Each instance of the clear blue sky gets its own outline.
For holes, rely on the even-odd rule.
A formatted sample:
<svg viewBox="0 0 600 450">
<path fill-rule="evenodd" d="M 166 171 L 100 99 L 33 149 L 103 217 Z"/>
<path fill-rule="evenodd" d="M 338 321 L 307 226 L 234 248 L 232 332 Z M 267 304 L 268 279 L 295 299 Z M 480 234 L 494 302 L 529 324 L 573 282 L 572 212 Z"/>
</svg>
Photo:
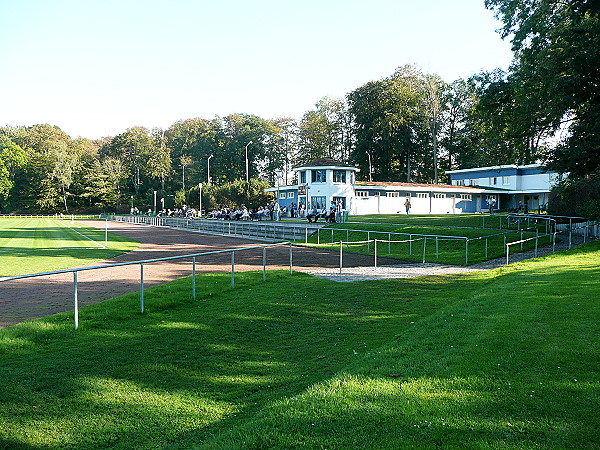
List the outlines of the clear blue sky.
<svg viewBox="0 0 600 450">
<path fill-rule="evenodd" d="M 501 26 L 484 7 L 483 0 L 305 0 L 301 1 L 245 0 L 0 0 L 2 31 L 0 35 L 0 125 L 28 125 L 48 123 L 58 126 L 73 137 L 81 136 L 93 139 L 120 133 L 130 126 L 167 127 L 177 120 L 195 117 L 209 118 L 235 113 L 255 114 L 264 118 L 289 117 L 299 118 L 324 96 L 339 98 L 363 84 L 392 74 L 401 65 L 414 64 L 425 72 L 436 73 L 448 82 L 485 70 L 508 67 L 512 57 L 509 43 L 502 40 L 495 30 Z"/>
</svg>

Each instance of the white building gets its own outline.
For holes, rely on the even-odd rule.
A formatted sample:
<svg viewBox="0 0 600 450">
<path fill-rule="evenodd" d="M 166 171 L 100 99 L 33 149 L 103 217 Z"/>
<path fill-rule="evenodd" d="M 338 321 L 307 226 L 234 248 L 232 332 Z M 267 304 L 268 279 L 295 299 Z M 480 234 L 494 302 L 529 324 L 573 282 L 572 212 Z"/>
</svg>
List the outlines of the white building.
<svg viewBox="0 0 600 450">
<path fill-rule="evenodd" d="M 556 173 L 543 172 L 540 165 L 514 166 L 501 166 L 447 171 L 451 178 L 451 185 L 390 182 L 372 182 L 356 181 L 355 177 L 359 169 L 331 159 L 319 159 L 296 168 L 298 185 L 282 186 L 266 189 L 274 193 L 281 206 L 290 207 L 292 203 L 327 208 L 333 203 L 341 202 L 343 209 L 354 215 L 377 214 L 394 214 L 405 211 L 404 204 L 408 198 L 411 204 L 410 213 L 415 214 L 450 214 L 489 211 L 490 201 L 495 200 L 494 209 L 517 208 L 519 200 L 530 209 L 546 206 L 551 185 L 558 180 Z"/>
</svg>

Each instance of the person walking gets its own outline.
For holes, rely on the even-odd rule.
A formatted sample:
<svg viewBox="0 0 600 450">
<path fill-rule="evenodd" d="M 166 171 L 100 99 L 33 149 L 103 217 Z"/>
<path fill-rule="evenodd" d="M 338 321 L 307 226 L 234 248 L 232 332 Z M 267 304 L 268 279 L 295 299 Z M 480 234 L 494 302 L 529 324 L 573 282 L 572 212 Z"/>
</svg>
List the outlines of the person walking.
<svg viewBox="0 0 600 450">
<path fill-rule="evenodd" d="M 410 199 L 408 198 L 406 198 L 406 200 L 404 204 L 406 212 L 406 215 L 408 215 L 410 211 L 411 205 Z"/>
</svg>

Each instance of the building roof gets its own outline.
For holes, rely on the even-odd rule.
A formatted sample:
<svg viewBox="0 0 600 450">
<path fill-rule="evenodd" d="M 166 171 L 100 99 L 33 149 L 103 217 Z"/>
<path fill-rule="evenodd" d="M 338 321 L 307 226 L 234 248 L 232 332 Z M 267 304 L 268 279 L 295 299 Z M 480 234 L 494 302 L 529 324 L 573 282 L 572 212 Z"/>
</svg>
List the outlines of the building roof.
<svg viewBox="0 0 600 450">
<path fill-rule="evenodd" d="M 475 172 L 492 170 L 513 169 L 523 170 L 524 169 L 542 168 L 542 164 L 532 164 L 524 165 L 518 166 L 520 165 L 511 164 L 513 165 L 500 165 L 485 167 L 481 167 L 465 169 L 447 170 L 444 172 L 447 174 L 461 173 L 470 172 Z"/>
<path fill-rule="evenodd" d="M 358 187 L 392 187 L 415 188 L 427 188 L 458 189 L 467 190 L 475 188 L 482 189 L 482 187 L 470 186 L 463 186 L 443 184 L 412 183 L 396 182 L 378 182 L 360 181 L 356 181 L 355 184 Z"/>
<path fill-rule="evenodd" d="M 350 168 L 356 171 L 360 170 L 355 167 L 355 166 L 348 164 L 342 162 L 331 158 L 321 158 L 312 160 L 303 164 L 301 164 L 294 169 L 297 170 L 302 168 L 321 167 L 333 167 Z"/>
</svg>

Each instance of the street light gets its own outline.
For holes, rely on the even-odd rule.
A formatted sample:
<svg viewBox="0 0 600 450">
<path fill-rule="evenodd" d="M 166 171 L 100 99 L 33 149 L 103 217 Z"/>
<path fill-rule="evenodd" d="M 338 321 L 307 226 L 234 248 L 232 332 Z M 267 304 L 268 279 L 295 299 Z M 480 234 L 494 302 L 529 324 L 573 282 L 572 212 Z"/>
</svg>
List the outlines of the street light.
<svg viewBox="0 0 600 450">
<path fill-rule="evenodd" d="M 249 180 L 249 174 L 248 155 L 248 146 L 254 142 L 252 140 L 248 142 L 245 147 L 245 157 L 246 175 L 246 182 L 250 181 Z"/>
<path fill-rule="evenodd" d="M 198 183 L 199 193 L 199 206 L 198 217 L 201 218 L 202 216 L 202 183 Z"/>
<path fill-rule="evenodd" d="M 365 153 L 368 155 L 369 165 L 369 182 L 372 182 L 372 165 L 371 154 L 368 152 Z"/>
<path fill-rule="evenodd" d="M 212 154 L 208 157 L 207 162 L 207 184 L 211 184 L 210 171 L 210 160 L 214 155 Z"/>
<path fill-rule="evenodd" d="M 157 197 L 156 199 L 157 191 L 155 190 L 153 191 L 154 197 L 154 212 L 156 215 L 156 207 Z"/>
</svg>

